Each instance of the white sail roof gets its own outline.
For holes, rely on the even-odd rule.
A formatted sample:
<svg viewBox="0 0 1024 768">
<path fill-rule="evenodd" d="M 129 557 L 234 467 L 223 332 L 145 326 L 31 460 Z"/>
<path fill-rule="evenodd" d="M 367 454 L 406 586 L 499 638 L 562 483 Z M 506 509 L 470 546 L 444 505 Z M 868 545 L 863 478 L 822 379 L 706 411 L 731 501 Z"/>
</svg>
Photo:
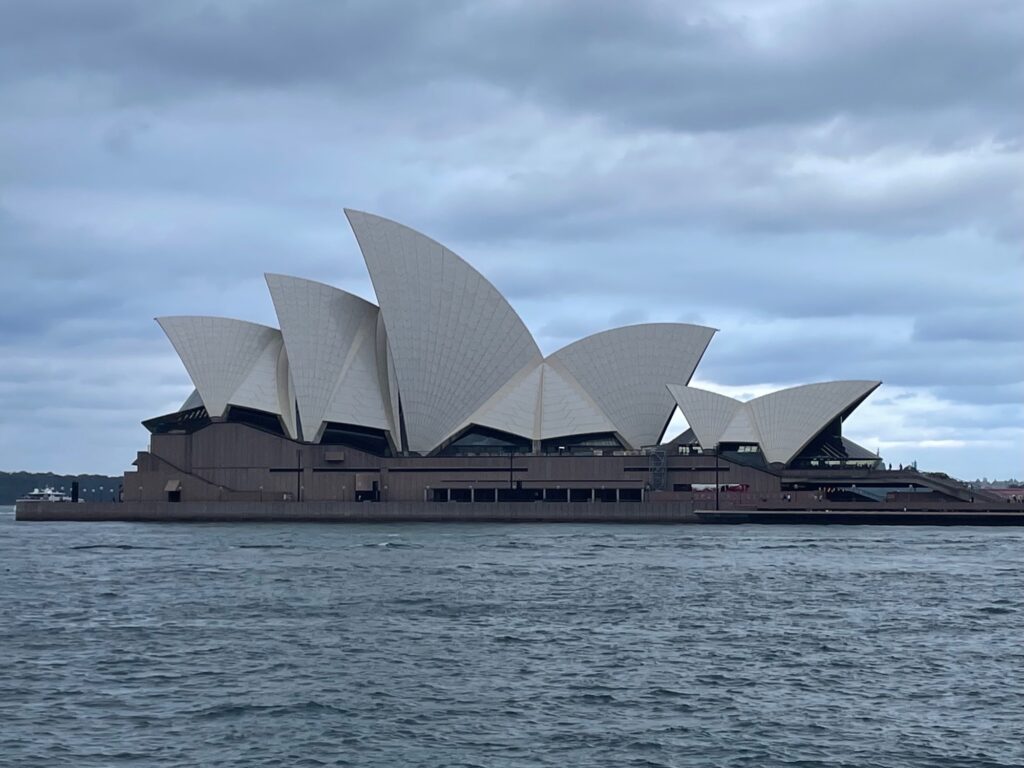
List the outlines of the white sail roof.
<svg viewBox="0 0 1024 768">
<path fill-rule="evenodd" d="M 744 443 L 753 443 L 762 444 L 762 438 L 756 422 L 750 409 L 744 403 L 744 407 L 738 408 L 734 416 L 718 439 L 721 442 Z"/>
<path fill-rule="evenodd" d="M 454 433 L 462 423 L 525 366 L 542 357 L 532 336 L 503 296 L 484 277 L 449 249 L 416 231 L 388 219 L 357 211 L 345 210 L 367 265 L 379 303 L 394 363 L 409 450 L 427 454 Z"/>
<path fill-rule="evenodd" d="M 616 428 L 586 390 L 564 367 L 561 361 L 551 357 L 544 363 L 541 423 L 538 439 L 548 439 L 565 436 L 616 431 Z"/>
<path fill-rule="evenodd" d="M 391 426 L 377 369 L 377 307 L 357 296 L 319 282 L 285 275 L 267 274 L 266 279 L 275 307 L 286 347 L 305 439 L 315 442 L 327 422 L 338 422 L 388 430 Z"/>
<path fill-rule="evenodd" d="M 745 403 L 722 395 L 684 386 L 669 385 L 668 389 L 703 447 L 712 448 L 721 442 L 758 443 L 768 463 L 787 464 L 836 418 L 844 418 L 880 385 L 879 381 L 852 380 L 816 383 L 789 388 L 761 396 Z"/>
<path fill-rule="evenodd" d="M 514 377 L 466 421 L 466 425 L 477 424 L 501 430 L 534 440 L 544 440 L 555 437 L 616 431 L 613 425 L 579 383 L 564 368 L 559 361 L 549 358 L 543 362 L 529 366 Z"/>
<path fill-rule="evenodd" d="M 881 384 L 877 381 L 833 381 L 803 385 L 778 391 L 755 399 L 746 404 L 762 437 L 761 447 L 767 461 L 787 463 L 795 456 L 830 422 L 853 409 Z"/>
<path fill-rule="evenodd" d="M 530 439 L 537 439 L 543 364 L 530 364 L 513 377 L 473 414 L 467 419 L 463 426 L 474 424 L 500 430 Z"/>
<path fill-rule="evenodd" d="M 381 384 L 383 398 L 387 409 L 387 414 L 394 445 L 400 449 L 400 413 L 399 394 L 393 358 L 388 342 L 382 314 L 378 310 L 377 317 L 376 342 L 376 352 L 378 379 Z"/>
<path fill-rule="evenodd" d="M 265 362 L 280 350 L 281 334 L 277 329 L 236 319 L 202 316 L 178 316 L 156 318 L 179 355 L 211 417 L 222 417 L 230 403 L 280 414 L 280 404 L 265 394 L 276 387 L 276 371 L 269 371 Z M 261 376 L 271 376 L 269 382 L 257 383 Z"/>
<path fill-rule="evenodd" d="M 553 354 L 551 358 L 561 364 L 587 392 L 629 447 L 635 448 L 658 443 L 674 410 L 675 401 L 666 388 L 667 383 L 689 381 L 715 331 L 707 327 L 677 323 L 655 323 L 622 327 L 598 333 L 573 343 Z"/>
<path fill-rule="evenodd" d="M 698 388 L 673 384 L 669 384 L 668 389 L 683 413 L 690 428 L 702 446 L 710 448 L 722 442 L 722 436 L 733 420 L 738 410 L 742 409 L 743 403 L 730 397 Z"/>
<path fill-rule="evenodd" d="M 614 431 L 628 448 L 657 444 L 678 401 L 699 443 L 708 447 L 724 442 L 757 442 L 768 461 L 787 463 L 834 419 L 844 417 L 879 384 L 871 381 L 828 382 L 783 390 L 745 403 L 686 386 L 716 329 L 686 324 L 660 323 L 629 326 L 593 334 L 543 358 L 527 327 L 496 288 L 457 255 L 430 238 L 388 219 L 356 211 L 346 211 L 371 277 L 380 307 L 337 288 L 297 277 L 266 275 L 282 330 L 243 321 L 209 317 L 159 318 L 197 388 L 184 407 L 202 402 L 212 417 L 222 417 L 230 404 L 278 414 L 289 436 L 317 442 L 329 421 L 388 431 L 394 447 L 422 454 L 432 453 L 472 423 L 537 440 Z"/>
<path fill-rule="evenodd" d="M 262 351 L 243 381 L 229 399 L 230 404 L 247 407 L 267 412 L 281 414 L 281 401 L 279 396 L 278 375 L 278 365 L 282 350 L 283 341 L 279 332 L 274 337 Z"/>
<path fill-rule="evenodd" d="M 277 365 L 277 378 L 278 398 L 281 405 L 281 416 L 287 435 L 295 440 L 299 437 L 298 433 L 296 407 L 297 402 L 288 359 L 287 349 L 283 342 L 283 335 L 281 349 Z"/>
</svg>

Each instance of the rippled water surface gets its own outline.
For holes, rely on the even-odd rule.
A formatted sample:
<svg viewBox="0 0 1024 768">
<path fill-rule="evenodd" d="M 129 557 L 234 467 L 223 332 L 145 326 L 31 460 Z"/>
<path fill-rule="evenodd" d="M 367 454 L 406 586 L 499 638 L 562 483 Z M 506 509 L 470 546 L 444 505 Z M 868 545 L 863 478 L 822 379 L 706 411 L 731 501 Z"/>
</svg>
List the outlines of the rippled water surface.
<svg viewBox="0 0 1024 768">
<path fill-rule="evenodd" d="M 3 766 L 692 766 L 1024 766 L 1024 530 L 975 528 L 757 527 L 514 525 L 170 525 L 15 523 L 10 509 L 0 509 L 0 761 Z"/>
</svg>

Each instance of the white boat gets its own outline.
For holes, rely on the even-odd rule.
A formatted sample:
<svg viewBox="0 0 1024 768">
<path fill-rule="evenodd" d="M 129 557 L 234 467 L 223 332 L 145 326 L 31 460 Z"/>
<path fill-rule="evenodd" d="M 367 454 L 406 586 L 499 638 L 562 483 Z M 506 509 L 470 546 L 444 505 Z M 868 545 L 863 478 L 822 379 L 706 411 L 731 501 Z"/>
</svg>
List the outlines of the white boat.
<svg viewBox="0 0 1024 768">
<path fill-rule="evenodd" d="M 42 489 L 36 488 L 24 496 L 16 500 L 16 503 L 37 501 L 60 502 L 73 502 L 72 497 L 62 491 L 58 491 L 49 486 Z"/>
</svg>

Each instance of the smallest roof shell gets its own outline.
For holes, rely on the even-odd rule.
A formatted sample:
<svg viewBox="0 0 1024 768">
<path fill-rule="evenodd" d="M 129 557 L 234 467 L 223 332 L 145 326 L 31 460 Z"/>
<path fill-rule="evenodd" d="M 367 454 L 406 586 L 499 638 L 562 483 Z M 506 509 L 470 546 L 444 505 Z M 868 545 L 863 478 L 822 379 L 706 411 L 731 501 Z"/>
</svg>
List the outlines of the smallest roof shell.
<svg viewBox="0 0 1024 768">
<path fill-rule="evenodd" d="M 263 358 L 269 354 L 268 348 L 281 344 L 281 332 L 270 327 L 237 319 L 205 316 L 169 316 L 156 318 L 180 357 L 211 417 L 222 417 L 229 404 Z M 281 414 L 278 406 L 273 412 Z"/>
<path fill-rule="evenodd" d="M 702 446 L 711 449 L 723 441 L 759 443 L 767 462 L 774 464 L 787 464 L 836 418 L 844 419 L 880 385 L 880 380 L 848 380 L 807 384 L 776 391 L 745 402 L 705 390 L 677 385 L 667 387 Z"/>
</svg>

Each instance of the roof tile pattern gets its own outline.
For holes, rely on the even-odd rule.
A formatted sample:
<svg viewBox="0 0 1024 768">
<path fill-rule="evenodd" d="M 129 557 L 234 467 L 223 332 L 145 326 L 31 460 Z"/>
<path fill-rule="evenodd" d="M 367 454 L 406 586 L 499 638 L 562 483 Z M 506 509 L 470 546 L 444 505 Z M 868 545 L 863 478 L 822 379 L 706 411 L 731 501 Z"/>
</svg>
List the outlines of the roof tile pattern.
<svg viewBox="0 0 1024 768">
<path fill-rule="evenodd" d="M 503 296 L 471 266 L 441 244 L 407 227 L 384 218 L 355 211 L 346 211 L 367 265 L 382 312 L 395 368 L 410 451 L 428 454 L 448 437 L 504 384 L 540 354 L 531 334 Z"/>
<path fill-rule="evenodd" d="M 758 443 L 768 463 L 788 464 L 816 436 L 835 419 L 847 415 L 881 384 L 877 381 L 852 380 L 816 383 L 794 387 L 767 394 L 744 403 L 725 396 L 690 387 L 669 385 L 668 389 L 703 447 L 711 448 L 721 442 Z M 724 401 L 733 403 L 733 416 L 722 427 L 729 407 Z"/>
<path fill-rule="evenodd" d="M 266 278 L 286 345 L 305 439 L 314 440 L 328 421 L 359 425 L 387 430 L 391 426 L 387 417 L 377 370 L 376 355 L 377 306 L 354 295 L 325 284 L 297 277 L 269 274 Z"/>
<path fill-rule="evenodd" d="M 230 398 L 230 403 L 271 413 L 281 413 L 278 384 L 278 363 L 283 343 L 282 337 L 278 333 L 275 338 L 265 347 L 244 380 Z"/>
<path fill-rule="evenodd" d="M 711 447 L 718 444 L 736 414 L 742 407 L 742 403 L 732 398 L 702 389 L 669 383 L 668 389 L 684 414 L 689 426 L 702 446 Z"/>
<path fill-rule="evenodd" d="M 287 349 L 283 342 L 283 338 L 277 365 L 277 375 L 278 395 L 281 406 L 281 417 L 287 434 L 294 439 L 298 438 L 296 403 L 296 397 L 288 360 Z"/>
<path fill-rule="evenodd" d="M 615 431 L 614 427 L 583 388 L 561 364 L 550 358 L 544 362 L 524 369 L 480 408 L 467 422 L 498 429 L 534 440 L 573 435 Z"/>
<path fill-rule="evenodd" d="M 666 388 L 667 383 L 689 381 L 715 331 L 708 327 L 674 323 L 655 323 L 622 327 L 598 333 L 568 345 L 552 355 L 583 386 L 629 446 L 635 448 L 656 444 L 660 439 L 675 407 L 675 401 Z"/>
<path fill-rule="evenodd" d="M 761 446 L 767 461 L 787 463 L 830 422 L 856 405 L 881 384 L 876 381 L 836 381 L 797 386 L 754 399 L 747 404 L 763 440 Z"/>
<path fill-rule="evenodd" d="M 736 410 L 734 417 L 723 432 L 718 438 L 718 442 L 751 443 L 762 444 L 762 436 L 749 408 L 741 407 Z"/>
<path fill-rule="evenodd" d="M 223 416 L 236 391 L 241 387 L 270 345 L 280 341 L 281 335 L 278 330 L 258 324 L 227 318 L 197 316 L 157 317 L 158 322 L 170 340 L 186 368 L 210 416 L 215 417 Z"/>
<path fill-rule="evenodd" d="M 558 360 L 550 359 L 543 366 L 541 426 L 538 438 L 545 439 L 573 435 L 616 431 L 614 426 L 584 389 L 562 365 Z"/>
<path fill-rule="evenodd" d="M 400 414 L 398 386 L 395 373 L 393 356 L 388 343 L 386 331 L 383 321 L 383 314 L 377 311 L 377 324 L 375 340 L 377 363 L 378 368 L 377 373 L 381 385 L 391 433 L 397 447 L 400 439 Z"/>
<path fill-rule="evenodd" d="M 538 409 L 541 395 L 542 365 L 531 364 L 500 389 L 467 420 L 467 425 L 472 423 L 500 430 L 530 439 L 536 439 L 536 427 L 539 417 Z"/>
</svg>

